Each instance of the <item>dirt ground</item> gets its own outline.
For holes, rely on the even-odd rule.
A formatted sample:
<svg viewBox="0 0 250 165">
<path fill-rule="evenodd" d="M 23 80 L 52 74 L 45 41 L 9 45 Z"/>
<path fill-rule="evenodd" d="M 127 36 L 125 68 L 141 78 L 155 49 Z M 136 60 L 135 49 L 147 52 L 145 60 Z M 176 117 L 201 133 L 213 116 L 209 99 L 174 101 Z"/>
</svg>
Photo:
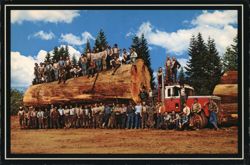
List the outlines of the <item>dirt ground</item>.
<svg viewBox="0 0 250 165">
<path fill-rule="evenodd" d="M 143 153 L 154 154 L 237 154 L 238 131 L 237 127 L 224 128 L 218 131 L 216 131 L 209 129 L 204 129 L 196 131 L 157 130 L 133 130 L 105 129 L 66 129 L 30 130 L 20 129 L 18 123 L 18 117 L 12 117 L 11 122 L 11 153 L 22 154 L 32 153 L 41 154 L 55 154 L 67 153 L 90 154 L 94 153 L 99 154 L 117 153 L 128 154 L 139 154 Z"/>
</svg>

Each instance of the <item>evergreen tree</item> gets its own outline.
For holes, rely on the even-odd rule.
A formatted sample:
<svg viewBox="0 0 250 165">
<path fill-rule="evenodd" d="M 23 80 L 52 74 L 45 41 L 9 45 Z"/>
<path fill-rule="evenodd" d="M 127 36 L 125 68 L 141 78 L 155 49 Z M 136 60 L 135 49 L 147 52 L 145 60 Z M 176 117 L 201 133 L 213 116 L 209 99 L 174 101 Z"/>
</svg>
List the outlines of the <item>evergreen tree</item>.
<svg viewBox="0 0 250 165">
<path fill-rule="evenodd" d="M 11 89 L 10 93 L 11 97 L 10 104 L 11 108 L 10 106 L 11 110 L 11 115 L 17 115 L 19 107 L 22 106 L 23 106 L 23 101 L 22 103 L 23 97 L 23 92 L 19 92 L 21 91 L 15 89 Z"/>
<path fill-rule="evenodd" d="M 87 54 L 87 50 L 91 50 L 91 47 L 89 39 L 87 39 L 86 46 L 84 50 L 84 54 L 86 55 Z"/>
<path fill-rule="evenodd" d="M 52 60 L 54 61 L 58 61 L 60 58 L 58 47 L 54 47 L 53 51 L 53 55 Z"/>
<path fill-rule="evenodd" d="M 138 56 L 137 58 L 143 59 L 145 64 L 148 68 L 151 78 L 150 82 L 151 88 L 152 89 L 156 88 L 155 87 L 155 85 L 153 73 L 153 69 L 151 68 L 151 64 L 150 53 L 148 48 L 148 44 L 146 38 L 145 39 L 144 34 L 142 34 L 140 38 L 138 36 L 134 36 L 132 40 L 132 44 L 131 47 L 134 48 L 135 48 L 135 50 Z"/>
<path fill-rule="evenodd" d="M 187 64 L 186 71 L 187 76 L 192 87 L 193 86 L 197 95 L 207 95 L 212 94 L 213 90 L 213 89 L 218 82 L 219 82 L 221 74 L 221 67 L 220 58 L 213 39 L 209 38 L 207 43 L 206 45 L 204 41 L 201 34 L 199 33 L 196 38 L 192 36 L 188 53 L 190 57 L 190 58 Z"/>
<path fill-rule="evenodd" d="M 98 34 L 95 41 L 95 48 L 94 46 L 95 50 L 97 48 L 100 50 L 102 50 L 102 47 L 107 48 L 108 44 L 108 42 L 107 42 L 105 34 L 103 30 L 101 29 Z"/>
<path fill-rule="evenodd" d="M 140 40 L 138 36 L 134 36 L 132 39 L 132 43 L 131 48 L 134 48 L 138 56 L 138 58 L 142 56 L 141 55 L 140 49 L 141 45 Z"/>
<path fill-rule="evenodd" d="M 61 48 L 59 50 L 59 56 L 61 56 L 65 59 L 66 59 L 65 54 L 65 50 L 63 46 L 61 46 Z"/>
<path fill-rule="evenodd" d="M 180 72 L 178 78 L 178 79 L 181 84 L 184 84 L 186 80 L 184 71 L 183 67 L 181 67 Z"/>
<path fill-rule="evenodd" d="M 64 55 L 65 60 L 67 57 L 70 57 L 68 45 L 66 45 Z"/>
<path fill-rule="evenodd" d="M 75 56 L 76 55 L 73 55 L 72 60 L 73 65 L 76 66 L 77 64 L 77 60 Z"/>
<path fill-rule="evenodd" d="M 51 56 L 49 52 L 47 52 L 47 54 L 45 58 L 44 62 L 49 62 L 50 64 L 51 60 Z"/>
<path fill-rule="evenodd" d="M 208 77 L 207 78 L 207 85 L 210 96 L 212 94 L 215 86 L 219 83 L 221 75 L 222 75 L 222 66 L 220 57 L 218 51 L 217 51 L 214 39 L 212 39 L 209 37 L 207 42 L 207 46 L 208 52 L 206 60 L 206 64 L 205 68 L 207 69 L 206 72 Z"/>
<path fill-rule="evenodd" d="M 139 58 L 143 59 L 145 64 L 148 68 L 151 78 L 150 82 L 151 88 L 152 89 L 154 89 L 155 83 L 154 81 L 153 70 L 151 67 L 151 62 L 150 55 L 148 47 L 148 44 L 146 38 L 145 39 L 144 34 L 142 34 L 140 40 L 140 50 L 141 56 Z"/>
<path fill-rule="evenodd" d="M 229 47 L 226 48 L 226 51 L 223 57 L 223 70 L 225 71 L 234 70 L 238 70 L 238 40 L 236 36 L 234 39 L 234 43 Z"/>
</svg>

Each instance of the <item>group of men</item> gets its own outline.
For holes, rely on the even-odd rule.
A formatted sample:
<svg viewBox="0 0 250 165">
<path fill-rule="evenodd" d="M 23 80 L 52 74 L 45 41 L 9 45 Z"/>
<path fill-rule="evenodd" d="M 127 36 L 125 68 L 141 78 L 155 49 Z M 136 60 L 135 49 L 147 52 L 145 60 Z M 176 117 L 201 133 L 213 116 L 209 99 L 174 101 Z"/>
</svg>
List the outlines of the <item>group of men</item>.
<svg viewBox="0 0 250 165">
<path fill-rule="evenodd" d="M 197 99 L 195 99 L 193 104 L 190 109 L 184 102 L 184 107 L 180 113 L 176 113 L 174 110 L 170 113 L 164 111 L 164 107 L 161 102 L 154 105 L 152 103 L 146 104 L 146 102 L 138 103 L 134 106 L 131 102 L 128 104 L 103 104 L 103 103 L 87 105 L 74 105 L 76 106 L 68 105 L 63 106 L 61 105 L 57 106 L 51 105 L 49 108 L 29 107 L 27 111 L 22 107 L 20 107 L 18 112 L 20 127 L 23 128 L 43 129 L 54 128 L 109 128 L 132 129 L 146 128 L 169 129 L 182 129 L 189 128 L 189 126 L 194 126 L 191 118 L 197 114 L 201 113 L 201 106 Z M 212 99 L 207 104 L 207 105 L 210 111 L 210 115 L 209 122 L 213 125 L 215 129 L 218 129 L 217 122 L 217 114 L 218 108 L 216 104 Z"/>
<path fill-rule="evenodd" d="M 134 64 L 137 57 L 137 53 L 136 53 L 134 48 L 130 48 L 130 53 L 127 52 L 125 47 L 121 53 L 121 50 L 116 43 L 112 49 L 109 45 L 107 48 L 102 47 L 102 49 L 97 48 L 92 51 L 88 49 L 86 54 L 82 54 L 77 63 L 78 64 L 73 64 L 72 60 L 67 56 L 65 60 L 61 55 L 59 61 L 55 60 L 51 62 L 47 61 L 38 65 L 38 63 L 35 63 L 34 72 L 35 77 L 32 84 L 37 84 L 47 82 L 58 81 L 58 83 L 65 83 L 67 79 L 74 77 L 84 76 L 93 77 L 97 73 L 101 71 L 106 70 L 114 69 L 112 75 L 114 75 L 117 69 L 123 64 L 127 64 L 132 63 Z"/>
</svg>

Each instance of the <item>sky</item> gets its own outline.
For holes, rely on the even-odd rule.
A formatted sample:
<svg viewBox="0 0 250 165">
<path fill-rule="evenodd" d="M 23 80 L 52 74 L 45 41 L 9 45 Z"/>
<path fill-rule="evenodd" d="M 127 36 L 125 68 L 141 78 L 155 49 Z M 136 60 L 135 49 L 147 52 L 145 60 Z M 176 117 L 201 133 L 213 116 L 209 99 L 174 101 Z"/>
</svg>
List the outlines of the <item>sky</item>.
<svg viewBox="0 0 250 165">
<path fill-rule="evenodd" d="M 139 36 L 143 33 L 148 42 L 152 66 L 155 75 L 158 67 L 162 66 L 167 56 L 175 56 L 182 66 L 185 66 L 189 58 L 187 51 L 189 46 L 191 36 L 196 35 L 200 32 L 206 42 L 209 36 L 215 40 L 216 46 L 220 56 L 224 55 L 226 47 L 233 43 L 233 39 L 236 35 L 238 26 L 236 10 L 11 10 L 11 87 L 27 87 L 31 84 L 34 77 L 33 72 L 34 63 L 43 61 L 47 53 L 52 51 L 55 46 L 61 47 L 69 44 L 70 56 L 79 57 L 85 47 L 87 39 L 89 39 L 92 47 L 94 44 L 94 40 L 100 29 L 104 31 L 108 42 L 112 47 L 116 42 L 119 47 L 128 49 L 131 45 L 132 39 L 135 35 Z"/>
</svg>

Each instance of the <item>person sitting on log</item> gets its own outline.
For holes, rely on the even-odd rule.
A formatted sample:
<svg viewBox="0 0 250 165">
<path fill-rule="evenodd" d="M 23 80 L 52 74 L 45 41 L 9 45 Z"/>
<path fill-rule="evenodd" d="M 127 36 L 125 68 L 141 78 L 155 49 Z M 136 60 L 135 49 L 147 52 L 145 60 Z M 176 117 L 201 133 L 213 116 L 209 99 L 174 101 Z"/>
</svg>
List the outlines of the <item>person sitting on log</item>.
<svg viewBox="0 0 250 165">
<path fill-rule="evenodd" d="M 99 49 L 98 47 L 95 54 L 96 56 L 96 68 L 97 72 L 100 72 L 102 69 L 102 54 L 99 50 Z"/>
<path fill-rule="evenodd" d="M 113 66 L 114 70 L 112 74 L 113 76 L 117 70 L 121 65 L 120 59 L 115 56 L 114 60 L 116 61 L 113 62 Z"/>
<path fill-rule="evenodd" d="M 46 65 L 44 70 L 45 78 L 45 82 L 51 82 L 52 78 L 51 74 L 52 70 L 52 66 L 47 60 Z"/>
<path fill-rule="evenodd" d="M 66 79 L 72 78 L 71 77 L 70 73 L 71 65 L 72 67 L 71 61 L 69 57 L 67 57 L 65 63 Z"/>
<path fill-rule="evenodd" d="M 175 84 L 177 81 L 177 71 L 181 66 L 179 62 L 177 61 L 175 57 L 173 57 L 172 60 L 171 73 L 172 71 L 172 79 Z"/>
<path fill-rule="evenodd" d="M 128 54 L 125 48 L 123 49 L 122 58 L 122 62 L 123 64 L 127 64 L 130 63 L 130 58 L 129 60 L 130 55 L 129 57 Z"/>
<path fill-rule="evenodd" d="M 59 63 L 55 61 L 57 60 L 54 60 L 52 69 L 54 74 L 52 75 L 54 75 L 54 79 L 52 80 L 57 81 L 58 80 L 59 74 Z"/>
<path fill-rule="evenodd" d="M 66 80 L 66 76 L 67 74 L 65 69 L 64 68 L 60 68 L 59 71 L 59 76 L 58 83 L 59 85 L 62 81 L 65 85 Z"/>
<path fill-rule="evenodd" d="M 102 61 L 102 70 L 106 70 L 107 68 L 107 52 L 105 48 L 103 46 L 102 49 L 101 55 Z"/>
<path fill-rule="evenodd" d="M 108 46 L 107 50 L 106 48 L 107 56 L 106 60 L 107 70 L 111 69 L 111 62 L 110 62 L 112 59 L 113 52 L 110 46 Z"/>
<path fill-rule="evenodd" d="M 137 56 L 138 56 L 136 52 L 135 48 L 131 48 L 130 55 L 131 63 L 134 64 L 135 64 Z"/>
<path fill-rule="evenodd" d="M 65 61 L 64 61 L 62 56 L 60 56 L 60 58 L 58 62 L 59 68 L 64 68 L 65 66 Z"/>
<path fill-rule="evenodd" d="M 94 77 L 95 73 L 96 64 L 95 63 L 93 60 L 94 59 L 91 59 L 88 70 L 88 79 L 90 76 Z"/>
<path fill-rule="evenodd" d="M 34 80 L 33 85 L 36 84 L 38 84 L 40 81 L 39 82 L 40 78 L 39 71 L 39 67 L 38 63 L 35 63 L 34 72 L 35 77 Z"/>
<path fill-rule="evenodd" d="M 112 47 L 113 53 L 113 58 L 116 58 L 114 57 L 119 58 L 120 50 L 122 49 L 119 49 L 117 44 L 114 44 L 113 49 Z"/>
<path fill-rule="evenodd" d="M 39 78 L 40 78 L 39 82 L 42 83 L 44 82 L 44 69 L 45 71 L 43 63 L 40 63 L 39 70 Z"/>
<path fill-rule="evenodd" d="M 166 68 L 166 79 L 167 77 L 166 81 L 168 84 L 172 82 L 172 67 L 171 69 L 172 65 L 172 62 L 169 56 L 168 56 L 165 64 Z"/>
</svg>

